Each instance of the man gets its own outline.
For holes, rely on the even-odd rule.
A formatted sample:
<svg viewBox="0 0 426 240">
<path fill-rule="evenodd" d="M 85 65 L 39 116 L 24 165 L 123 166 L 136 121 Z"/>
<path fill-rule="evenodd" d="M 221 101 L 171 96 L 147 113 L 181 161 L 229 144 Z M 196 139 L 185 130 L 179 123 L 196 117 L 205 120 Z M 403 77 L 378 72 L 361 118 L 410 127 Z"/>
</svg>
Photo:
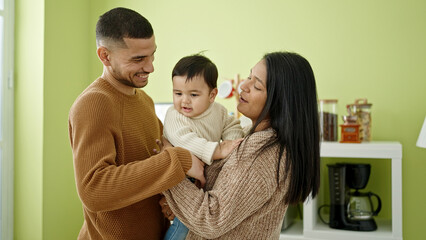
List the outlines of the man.
<svg viewBox="0 0 426 240">
<path fill-rule="evenodd" d="M 73 153 L 76 185 L 84 209 L 84 222 L 77 239 L 161 239 L 169 225 L 168 220 L 163 216 L 159 203 L 160 193 L 174 186 L 184 179 L 186 174 L 204 182 L 202 163 L 188 151 L 181 148 L 167 148 L 157 155 L 158 147 L 156 139 L 161 139 L 162 125 L 155 114 L 153 101 L 141 88 L 147 85 L 149 74 L 154 71 L 153 62 L 156 49 L 155 38 L 152 27 L 148 20 L 135 11 L 124 8 L 115 8 L 105 13 L 99 18 L 96 28 L 97 54 L 104 67 L 102 75 L 97 79 L 76 99 L 69 113 L 69 128 L 70 140 Z"/>
</svg>

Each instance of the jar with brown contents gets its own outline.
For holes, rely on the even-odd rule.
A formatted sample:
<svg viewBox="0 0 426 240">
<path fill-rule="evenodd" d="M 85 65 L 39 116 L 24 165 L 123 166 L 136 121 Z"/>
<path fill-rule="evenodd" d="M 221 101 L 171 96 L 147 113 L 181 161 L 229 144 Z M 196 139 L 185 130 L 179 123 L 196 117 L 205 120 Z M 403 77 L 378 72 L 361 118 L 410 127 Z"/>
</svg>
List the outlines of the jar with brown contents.
<svg viewBox="0 0 426 240">
<path fill-rule="evenodd" d="M 323 99 L 319 100 L 319 107 L 320 131 L 321 141 L 337 141 L 338 136 L 336 135 L 338 134 L 337 129 L 338 125 L 337 104 L 338 101 L 335 99 Z"/>
<path fill-rule="evenodd" d="M 359 133 L 359 135 L 360 141 L 365 142 L 370 142 L 372 138 L 371 137 L 371 108 L 372 104 L 367 102 L 367 99 L 363 98 L 365 99 L 356 99 L 354 104 L 348 104 L 347 106 L 347 110 L 350 116 L 356 116 L 357 118 L 357 123 L 360 124 Z"/>
</svg>

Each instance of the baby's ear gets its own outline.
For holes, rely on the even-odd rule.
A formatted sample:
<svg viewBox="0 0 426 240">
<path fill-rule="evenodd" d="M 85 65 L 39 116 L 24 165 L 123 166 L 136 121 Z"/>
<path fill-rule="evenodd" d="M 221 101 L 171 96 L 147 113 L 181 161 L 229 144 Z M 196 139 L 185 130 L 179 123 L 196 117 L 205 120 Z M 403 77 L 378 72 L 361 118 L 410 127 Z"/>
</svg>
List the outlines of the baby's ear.
<svg viewBox="0 0 426 240">
<path fill-rule="evenodd" d="M 209 100 L 210 98 L 210 103 L 213 103 L 215 101 L 215 97 L 216 97 L 218 93 L 218 89 L 217 88 L 213 88 L 215 89 L 212 89 L 210 93 L 210 97 Z"/>
</svg>

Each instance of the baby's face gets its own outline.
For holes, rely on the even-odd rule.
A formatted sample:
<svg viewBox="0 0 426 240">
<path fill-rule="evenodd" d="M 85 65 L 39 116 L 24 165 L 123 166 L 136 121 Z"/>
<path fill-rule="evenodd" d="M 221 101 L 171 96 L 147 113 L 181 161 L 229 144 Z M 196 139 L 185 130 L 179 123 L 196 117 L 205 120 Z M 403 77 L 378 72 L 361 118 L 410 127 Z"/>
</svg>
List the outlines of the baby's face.
<svg viewBox="0 0 426 240">
<path fill-rule="evenodd" d="M 213 103 L 217 93 L 217 88 L 210 91 L 209 87 L 205 82 L 203 76 L 196 76 L 186 82 L 186 76 L 174 76 L 173 79 L 173 98 L 174 108 L 179 112 L 185 116 L 192 118 L 198 116 L 208 109 L 211 103 Z"/>
</svg>

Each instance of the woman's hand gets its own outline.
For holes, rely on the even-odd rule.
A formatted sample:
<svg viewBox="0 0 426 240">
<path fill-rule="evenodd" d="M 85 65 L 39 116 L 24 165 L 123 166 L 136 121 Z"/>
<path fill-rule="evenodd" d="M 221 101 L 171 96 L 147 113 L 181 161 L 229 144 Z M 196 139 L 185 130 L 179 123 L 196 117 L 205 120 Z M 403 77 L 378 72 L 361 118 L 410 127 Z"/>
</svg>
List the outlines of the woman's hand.
<svg viewBox="0 0 426 240">
<path fill-rule="evenodd" d="M 164 195 L 162 195 L 162 197 L 159 202 L 160 206 L 161 206 L 163 215 L 170 221 L 172 221 L 173 220 L 175 216 L 171 210 L 168 204 L 167 203 L 166 199 Z"/>
<path fill-rule="evenodd" d="M 225 140 L 219 143 L 213 154 L 213 160 L 223 159 L 224 158 L 228 156 L 233 150 L 236 147 L 243 141 L 243 138 L 238 138 L 240 139 L 230 140 Z"/>
</svg>

